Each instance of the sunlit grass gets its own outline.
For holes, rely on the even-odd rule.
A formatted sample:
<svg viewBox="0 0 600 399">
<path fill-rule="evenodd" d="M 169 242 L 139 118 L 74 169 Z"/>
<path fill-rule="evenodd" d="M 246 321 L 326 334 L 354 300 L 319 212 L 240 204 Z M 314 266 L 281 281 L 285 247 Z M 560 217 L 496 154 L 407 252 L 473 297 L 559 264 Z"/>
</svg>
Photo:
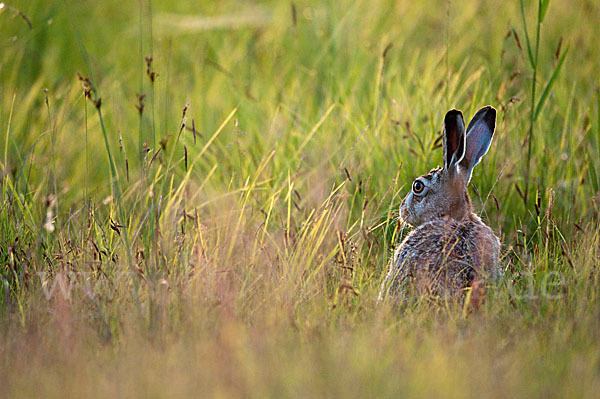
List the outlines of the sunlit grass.
<svg viewBox="0 0 600 399">
<path fill-rule="evenodd" d="M 543 22 L 538 44 L 526 44 L 520 4 L 379 1 L 219 3 L 186 5 L 182 2 L 22 2 L 0 9 L 0 122 L 3 178 L 0 216 L 0 397 L 117 396 L 318 397 L 491 396 L 595 397 L 600 385 L 599 217 L 600 136 L 599 57 L 594 42 L 600 9 L 593 1 L 551 2 L 544 16 L 536 10 L 548 2 L 523 2 L 526 23 Z M 397 304 L 377 304 L 377 293 L 393 248 L 407 232 L 398 222 L 398 206 L 412 179 L 441 163 L 440 133 L 443 115 L 452 106 L 463 110 L 467 119 L 485 103 L 498 108 L 497 132 L 489 152 L 473 174 L 471 193 L 475 209 L 502 239 L 502 279 L 488 283 L 486 301 L 474 314 L 458 302 L 415 296 Z"/>
</svg>

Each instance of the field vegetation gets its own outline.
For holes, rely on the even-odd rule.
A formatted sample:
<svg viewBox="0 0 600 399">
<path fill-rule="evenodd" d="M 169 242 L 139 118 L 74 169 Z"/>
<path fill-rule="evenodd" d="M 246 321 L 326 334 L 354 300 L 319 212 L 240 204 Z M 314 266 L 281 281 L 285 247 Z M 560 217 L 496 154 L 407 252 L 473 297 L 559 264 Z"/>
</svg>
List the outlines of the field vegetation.
<svg viewBox="0 0 600 399">
<path fill-rule="evenodd" d="M 600 52 L 600 4 L 596 1 L 396 1 L 392 0 L 246 1 L 14 1 L 0 2 L 0 161 L 2 178 L 0 216 L 0 397 L 557 397 L 597 397 L 600 387 Z M 502 240 L 502 278 L 487 282 L 485 301 L 476 312 L 466 303 L 427 296 L 377 303 L 377 296 L 392 250 L 410 230 L 398 220 L 398 205 L 415 177 L 441 164 L 442 117 L 451 108 L 461 109 L 467 118 L 486 103 L 498 108 L 497 130 L 490 151 L 475 170 L 469 190 L 476 210 Z"/>
</svg>

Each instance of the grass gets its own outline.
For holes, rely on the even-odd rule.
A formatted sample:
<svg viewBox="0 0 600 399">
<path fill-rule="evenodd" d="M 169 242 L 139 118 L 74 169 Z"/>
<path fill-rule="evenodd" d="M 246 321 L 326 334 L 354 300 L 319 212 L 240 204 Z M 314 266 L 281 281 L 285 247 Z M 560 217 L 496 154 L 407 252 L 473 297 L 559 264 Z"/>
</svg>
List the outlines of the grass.
<svg viewBox="0 0 600 399">
<path fill-rule="evenodd" d="M 594 1 L 502 3 L 424 1 L 216 2 L 188 5 L 181 2 L 47 1 L 11 2 L 0 9 L 0 126 L 4 130 L 0 227 L 0 397 L 206 396 L 219 397 L 400 397 L 404 396 L 501 397 L 594 397 L 600 388 L 599 212 L 600 138 L 599 58 L 594 43 L 600 9 Z M 498 108 L 497 133 L 488 154 L 474 172 L 470 191 L 476 210 L 501 238 L 503 278 L 488 285 L 485 304 L 474 314 L 458 303 L 415 296 L 400 304 L 376 304 L 377 293 L 393 248 L 407 232 L 397 224 L 397 209 L 413 178 L 441 163 L 440 133 L 443 114 L 455 106 L 469 117 L 485 103 Z M 525 43 L 524 22 L 536 19 L 535 47 Z"/>
</svg>

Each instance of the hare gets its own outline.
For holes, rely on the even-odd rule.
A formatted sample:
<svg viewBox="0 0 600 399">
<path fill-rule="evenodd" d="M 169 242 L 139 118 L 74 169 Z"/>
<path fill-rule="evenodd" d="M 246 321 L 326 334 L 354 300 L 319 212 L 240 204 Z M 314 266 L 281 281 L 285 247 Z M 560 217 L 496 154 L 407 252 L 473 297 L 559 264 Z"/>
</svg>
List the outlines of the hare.
<svg viewBox="0 0 600 399">
<path fill-rule="evenodd" d="M 395 251 L 379 294 L 379 300 L 398 295 L 401 287 L 410 287 L 418 293 L 426 293 L 438 296 L 456 295 L 469 286 L 473 287 L 473 293 L 482 289 L 481 283 L 485 276 L 499 273 L 497 264 L 501 242 L 490 228 L 473 212 L 467 189 L 474 167 L 488 151 L 495 130 L 496 110 L 489 105 L 480 109 L 471 120 L 466 130 L 462 113 L 454 109 L 449 111 L 444 118 L 443 151 L 444 168 L 436 168 L 414 180 L 411 190 L 401 203 L 400 218 L 414 228 Z"/>
</svg>

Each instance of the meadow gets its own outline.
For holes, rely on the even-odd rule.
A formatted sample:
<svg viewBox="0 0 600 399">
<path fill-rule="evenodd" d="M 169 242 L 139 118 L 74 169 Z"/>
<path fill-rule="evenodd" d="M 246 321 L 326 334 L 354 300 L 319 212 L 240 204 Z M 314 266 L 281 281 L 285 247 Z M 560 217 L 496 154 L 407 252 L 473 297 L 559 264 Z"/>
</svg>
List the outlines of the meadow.
<svg viewBox="0 0 600 399">
<path fill-rule="evenodd" d="M 0 3 L 0 156 L 2 179 L 0 215 L 0 397 L 357 397 L 597 397 L 600 387 L 600 55 L 600 5 L 596 0 L 556 1 L 325 0 L 311 1 L 124 1 L 19 0 Z M 410 230 L 398 220 L 398 207 L 415 177 L 441 164 L 442 118 L 450 108 L 460 108 L 468 119 L 486 103 L 498 109 L 497 130 L 489 152 L 474 172 L 470 192 L 475 210 L 502 240 L 502 278 L 487 282 L 485 302 L 475 312 L 465 303 L 422 295 L 378 304 L 377 297 L 393 249 Z"/>
</svg>

